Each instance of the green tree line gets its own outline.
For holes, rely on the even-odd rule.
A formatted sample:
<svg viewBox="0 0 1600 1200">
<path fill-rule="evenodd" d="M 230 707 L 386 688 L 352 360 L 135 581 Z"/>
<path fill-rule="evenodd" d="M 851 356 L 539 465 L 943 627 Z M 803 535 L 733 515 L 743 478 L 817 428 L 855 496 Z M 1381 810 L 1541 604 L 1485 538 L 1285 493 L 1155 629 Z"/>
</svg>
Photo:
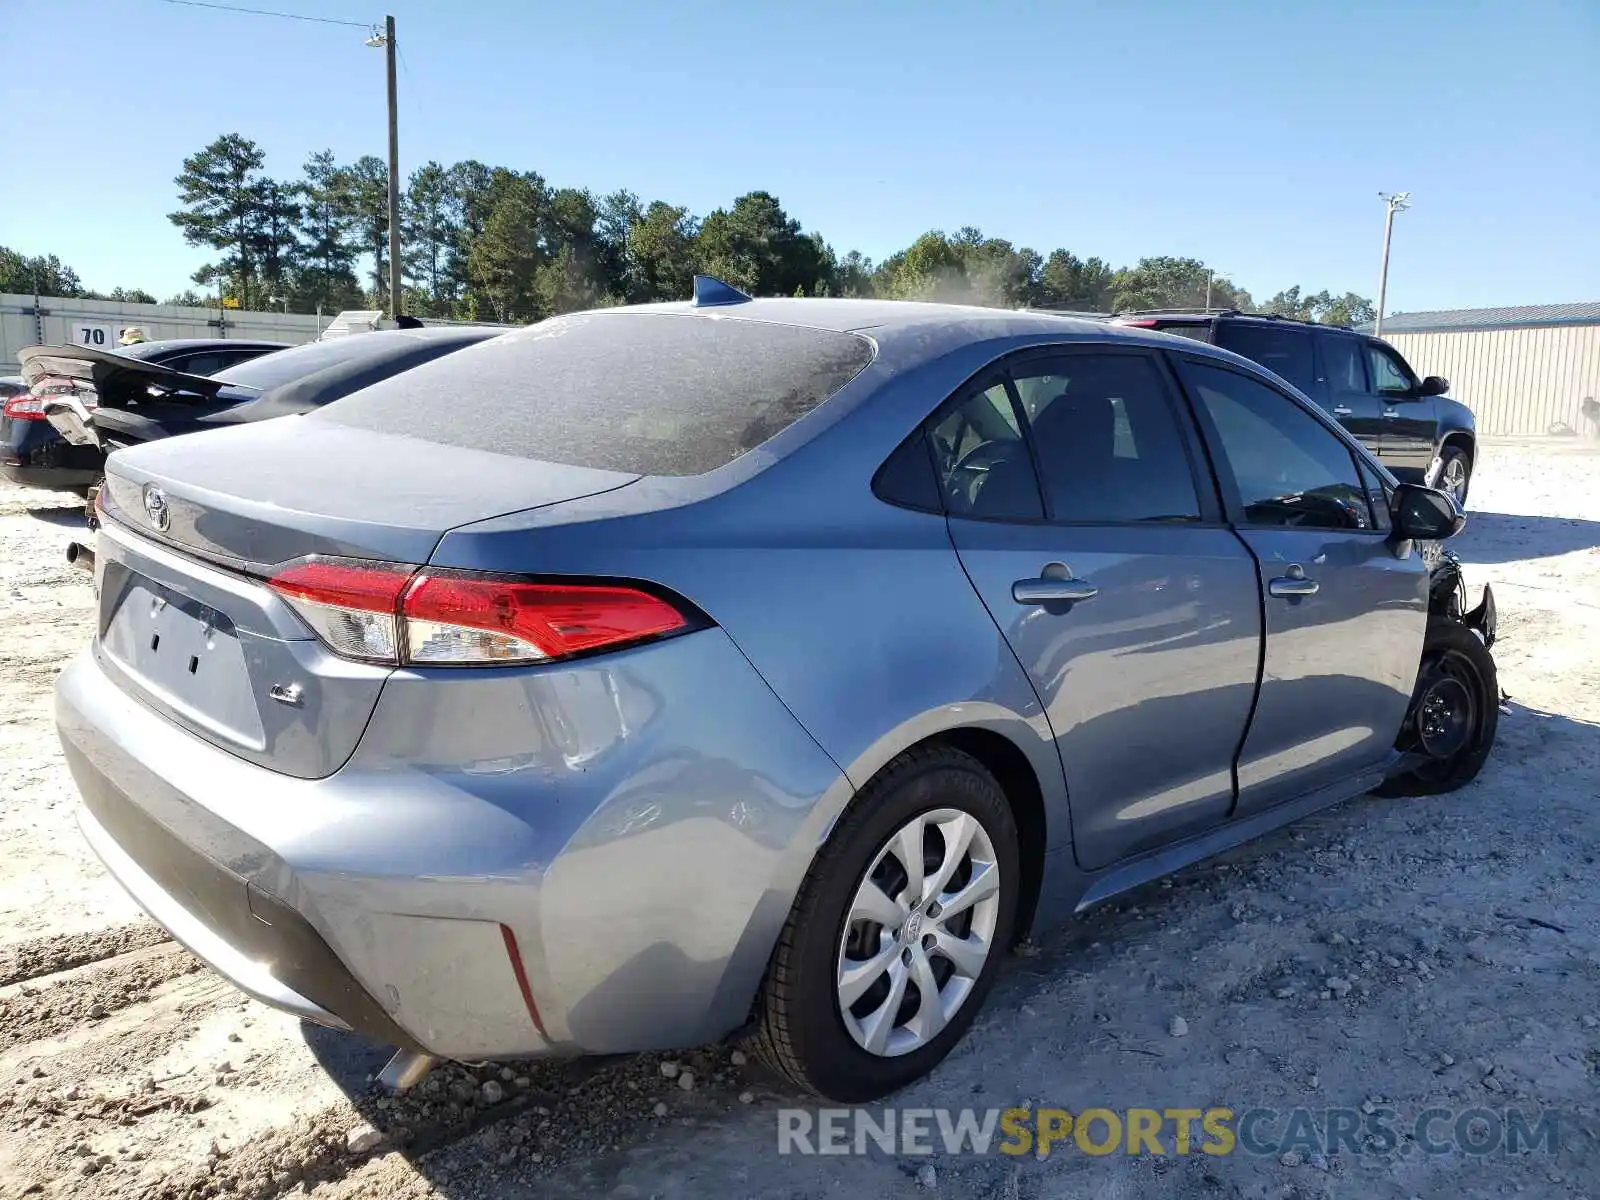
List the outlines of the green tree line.
<svg viewBox="0 0 1600 1200">
<path fill-rule="evenodd" d="M 1194 257 L 1152 256 L 1121 267 L 1059 247 L 1045 254 L 973 228 L 926 232 L 905 248 L 876 263 L 855 250 L 839 255 L 820 233 L 805 230 L 769 191 L 751 191 L 703 217 L 662 199 L 646 202 L 628 190 L 599 195 L 585 189 L 553 186 L 539 174 L 469 160 L 448 166 L 430 161 L 412 171 L 401 192 L 403 310 L 421 316 L 523 322 L 594 306 L 688 298 L 694 273 L 712 274 L 755 295 L 876 297 L 1102 312 L 1211 305 L 1341 323 L 1371 320 L 1373 305 L 1358 295 L 1288 289 L 1262 302 Z M 176 178 L 180 207 L 169 216 L 188 242 L 216 253 L 192 278 L 211 295 L 227 294 L 245 308 L 285 307 L 296 312 L 388 305 L 387 164 L 372 155 L 341 164 L 329 150 L 309 155 L 296 179 L 269 176 L 263 150 L 249 138 L 230 132 L 186 158 Z M 42 263 L 0 250 L 0 290 L 11 290 L 13 257 L 25 267 Z M 51 257 L 55 280 L 77 286 L 77 275 Z M 168 303 L 205 303 L 191 290 Z"/>
</svg>

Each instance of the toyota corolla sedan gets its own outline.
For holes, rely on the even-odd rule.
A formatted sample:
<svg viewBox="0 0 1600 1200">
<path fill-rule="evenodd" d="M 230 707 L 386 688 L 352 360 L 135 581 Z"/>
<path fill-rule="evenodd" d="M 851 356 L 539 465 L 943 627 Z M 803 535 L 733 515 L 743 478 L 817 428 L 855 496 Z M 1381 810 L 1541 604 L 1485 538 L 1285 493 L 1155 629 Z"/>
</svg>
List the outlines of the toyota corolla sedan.
<svg viewBox="0 0 1600 1200">
<path fill-rule="evenodd" d="M 152 917 L 244 991 L 290 1012 L 397 1046 L 387 1079 L 405 1086 L 435 1061 L 647 1051 L 743 1036 L 796 1085 L 845 1102 L 877 1097 L 926 1073 L 962 1038 L 1018 938 L 1117 893 L 1358 793 L 1445 791 L 1471 780 L 1490 751 L 1498 718 L 1492 598 L 1466 613 L 1455 561 L 1438 547 L 1463 521 L 1444 493 L 1395 482 L 1359 444 L 1280 378 L 1228 351 L 1157 333 L 1036 314 L 877 301 L 756 299 L 702 279 L 694 302 L 580 313 L 509 333 L 364 389 L 311 414 L 154 443 L 110 458 L 97 543 L 98 633 L 58 683 L 58 720 L 89 843 Z"/>
</svg>

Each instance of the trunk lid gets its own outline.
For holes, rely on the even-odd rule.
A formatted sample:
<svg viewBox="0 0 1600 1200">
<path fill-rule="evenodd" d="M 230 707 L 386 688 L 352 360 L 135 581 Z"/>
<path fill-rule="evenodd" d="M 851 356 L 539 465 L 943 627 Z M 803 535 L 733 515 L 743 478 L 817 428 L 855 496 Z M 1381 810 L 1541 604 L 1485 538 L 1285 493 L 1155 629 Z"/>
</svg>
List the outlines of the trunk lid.
<svg viewBox="0 0 1600 1200">
<path fill-rule="evenodd" d="M 260 581 L 278 565 L 313 553 L 424 564 L 445 532 L 460 525 L 607 491 L 632 483 L 638 475 L 546 464 L 321 423 L 313 437 L 297 416 L 172 439 L 114 454 L 107 461 L 103 525 L 96 564 L 100 583 L 97 652 L 113 679 L 165 715 L 207 740 L 265 767 L 307 779 L 335 772 L 353 751 L 392 668 L 343 660 L 329 652 L 287 604 Z"/>
</svg>

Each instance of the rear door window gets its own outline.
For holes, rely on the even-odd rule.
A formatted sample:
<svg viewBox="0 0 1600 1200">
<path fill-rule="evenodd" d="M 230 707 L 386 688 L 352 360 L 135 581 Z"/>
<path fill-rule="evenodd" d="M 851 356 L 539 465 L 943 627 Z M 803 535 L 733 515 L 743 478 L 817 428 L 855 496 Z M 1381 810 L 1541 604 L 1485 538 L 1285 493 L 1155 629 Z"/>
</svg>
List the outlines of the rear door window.
<svg viewBox="0 0 1600 1200">
<path fill-rule="evenodd" d="M 548 320 L 394 376 L 335 402 L 309 418 L 387 433 L 424 437 L 437 443 L 584 467 L 659 476 L 697 475 L 721 467 L 775 436 L 837 392 L 872 360 L 873 343 L 855 334 L 730 317 L 638 312 L 577 314 Z"/>
<path fill-rule="evenodd" d="M 1333 393 L 1364 393 L 1368 391 L 1365 363 L 1360 342 L 1353 336 L 1333 334 L 1321 335 L 1325 375 L 1329 390 Z"/>
<path fill-rule="evenodd" d="M 1269 369 L 1309 396 L 1314 395 L 1315 375 L 1311 331 L 1307 328 L 1269 322 L 1221 321 L 1215 342 Z"/>
<path fill-rule="evenodd" d="M 1051 519 L 1077 523 L 1108 523 L 1199 520 L 1200 509 L 1188 459 L 1160 369 L 1147 355 L 1082 353 L 1020 364 L 1013 371 L 1014 384 L 1028 418 Z"/>
</svg>

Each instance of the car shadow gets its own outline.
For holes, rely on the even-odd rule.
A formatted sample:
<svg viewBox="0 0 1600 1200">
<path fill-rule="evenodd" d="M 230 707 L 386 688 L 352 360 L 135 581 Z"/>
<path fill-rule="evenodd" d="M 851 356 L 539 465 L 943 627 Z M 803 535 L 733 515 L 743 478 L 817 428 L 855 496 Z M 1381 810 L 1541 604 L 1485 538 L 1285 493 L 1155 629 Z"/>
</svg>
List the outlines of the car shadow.
<svg viewBox="0 0 1600 1200">
<path fill-rule="evenodd" d="M 346 1034 L 307 1024 L 302 1027 L 308 1048 L 382 1140 L 379 1151 L 397 1149 L 440 1195 L 456 1200 L 490 1194 L 512 1200 L 615 1194 L 647 1194 L 650 1175 L 680 1172 L 703 1155 L 698 1181 L 709 1195 L 748 1191 L 732 1141 L 740 1125 L 759 1131 L 751 1144 L 770 1145 L 777 1107 L 819 1105 L 751 1061 L 735 1065 L 730 1046 L 569 1060 L 529 1060 L 479 1065 L 443 1064 L 412 1091 L 396 1097 L 373 1081 L 390 1051 Z M 1240 920 L 1243 906 L 1259 907 L 1264 877 L 1338 853 L 1362 828 L 1416 837 L 1419 850 L 1438 849 L 1427 831 L 1439 818 L 1430 804 L 1448 805 L 1459 845 L 1493 845 L 1507 815 L 1490 797 L 1536 797 L 1553 761 L 1577 760 L 1600 732 L 1591 722 L 1515 704 L 1501 720 L 1497 749 L 1478 780 L 1456 795 L 1405 801 L 1359 796 L 1120 895 L 1064 923 L 1050 926 L 1010 956 L 980 1019 L 929 1085 L 916 1084 L 902 1093 L 900 1103 L 927 1104 L 927 1096 L 985 1093 L 1001 1105 L 1039 1081 L 997 1077 L 992 1064 L 1006 1059 L 995 1044 L 1037 1026 L 1039 996 L 1079 980 L 1104 993 L 1084 1019 L 1091 1043 L 1127 1037 L 1117 1030 L 1119 1003 L 1145 991 L 1119 976 L 1121 958 L 1136 952 L 1170 956 L 1175 974 L 1217 952 Z M 669 1060 L 695 1072 L 697 1083 L 686 1095 L 660 1069 Z M 1135 1037 L 1114 1048 L 1151 1058 L 1155 1072 L 1163 1055 Z M 334 1154 L 324 1169 L 329 1177 L 351 1170 L 363 1151 L 347 1158 Z M 1221 1089 L 1227 1077 L 1219 1065 L 1197 1085 Z M 1249 1005 L 1256 1000 L 1246 993 L 1217 996 L 1220 1005 Z M 470 1153 L 433 1153 L 471 1136 Z M 1460 864 L 1445 862 L 1437 871 L 1459 872 Z M 1396 911 L 1396 928 L 1408 918 Z"/>
<path fill-rule="evenodd" d="M 84 505 L 80 502 L 75 504 L 29 506 L 26 510 L 27 515 L 41 522 L 65 528 L 74 529 L 86 528 L 86 510 Z"/>
<path fill-rule="evenodd" d="M 1544 557 L 1551 557 L 1600 546 L 1600 521 L 1584 519 L 1468 511 L 1466 527 L 1449 545 L 1466 563 L 1498 564 Z"/>
</svg>

